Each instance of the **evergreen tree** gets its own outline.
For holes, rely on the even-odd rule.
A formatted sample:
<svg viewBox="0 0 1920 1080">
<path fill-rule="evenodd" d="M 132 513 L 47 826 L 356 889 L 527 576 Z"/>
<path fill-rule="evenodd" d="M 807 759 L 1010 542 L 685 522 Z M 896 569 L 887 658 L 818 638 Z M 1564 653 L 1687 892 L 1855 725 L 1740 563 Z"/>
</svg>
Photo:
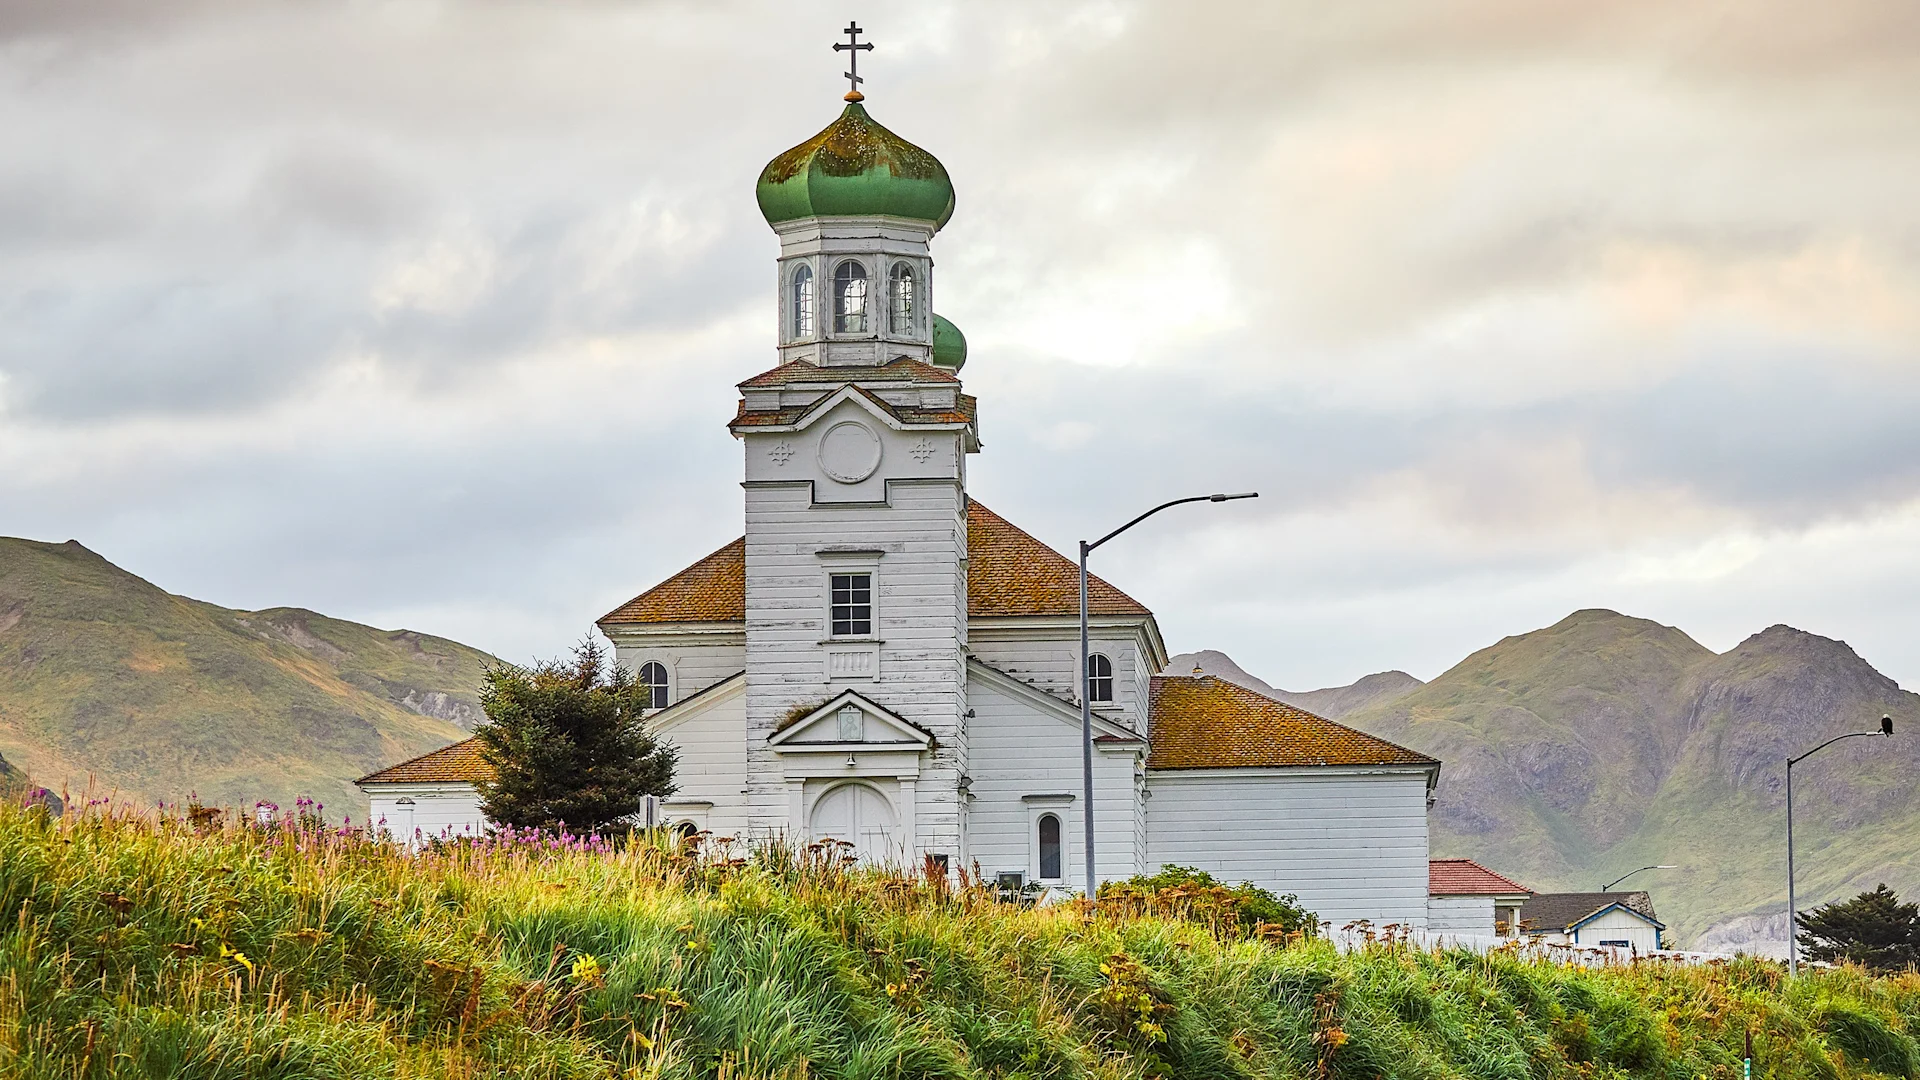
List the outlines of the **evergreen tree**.
<svg viewBox="0 0 1920 1080">
<path fill-rule="evenodd" d="M 649 693 L 626 669 L 610 663 L 591 637 L 574 650 L 572 661 L 547 661 L 529 670 L 508 666 L 489 670 L 480 700 L 488 720 L 476 730 L 485 760 L 494 768 L 494 779 L 478 784 L 483 812 L 494 822 L 515 827 L 604 832 L 639 812 L 643 796 L 671 794 L 676 750 L 657 742 L 644 728 L 641 715 L 650 702 Z"/>
<path fill-rule="evenodd" d="M 1874 890 L 1865 892 L 1850 900 L 1826 904 L 1798 917 L 1799 939 L 1807 958 L 1820 961 L 1857 963 L 1878 971 L 1901 971 L 1920 964 L 1920 903 L 1900 903 L 1897 895 L 1883 883 Z"/>
</svg>

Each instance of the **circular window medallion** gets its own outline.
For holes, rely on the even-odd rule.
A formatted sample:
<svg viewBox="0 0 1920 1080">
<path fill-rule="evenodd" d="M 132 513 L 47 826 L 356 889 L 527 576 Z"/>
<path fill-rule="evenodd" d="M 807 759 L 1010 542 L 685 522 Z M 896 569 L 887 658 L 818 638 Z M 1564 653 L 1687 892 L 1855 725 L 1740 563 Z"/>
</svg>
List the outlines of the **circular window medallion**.
<svg viewBox="0 0 1920 1080">
<path fill-rule="evenodd" d="M 856 421 L 844 421 L 834 425 L 823 434 L 819 446 L 819 460 L 822 468 L 833 480 L 849 484 L 860 482 L 873 474 L 881 461 L 882 446 L 879 437 L 867 426 Z"/>
</svg>

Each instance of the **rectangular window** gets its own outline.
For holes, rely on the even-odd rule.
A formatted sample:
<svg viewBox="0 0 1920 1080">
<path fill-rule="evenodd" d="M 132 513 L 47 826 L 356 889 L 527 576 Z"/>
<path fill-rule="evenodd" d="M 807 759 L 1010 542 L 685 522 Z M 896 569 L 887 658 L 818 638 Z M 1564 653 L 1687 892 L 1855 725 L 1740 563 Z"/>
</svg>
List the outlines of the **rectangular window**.
<svg viewBox="0 0 1920 1080">
<path fill-rule="evenodd" d="M 871 636 L 873 632 L 872 575 L 867 573 L 830 575 L 830 619 L 832 636 Z"/>
</svg>

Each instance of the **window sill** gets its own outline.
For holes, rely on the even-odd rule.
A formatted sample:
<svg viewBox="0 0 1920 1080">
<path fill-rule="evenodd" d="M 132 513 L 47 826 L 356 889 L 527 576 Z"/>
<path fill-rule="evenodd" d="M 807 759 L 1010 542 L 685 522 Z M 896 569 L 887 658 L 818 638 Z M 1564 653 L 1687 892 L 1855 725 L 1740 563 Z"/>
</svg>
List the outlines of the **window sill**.
<svg viewBox="0 0 1920 1080">
<path fill-rule="evenodd" d="M 883 645 L 885 640 L 872 636 L 830 636 L 829 638 L 820 640 L 817 644 L 824 646 L 854 644 Z"/>
</svg>

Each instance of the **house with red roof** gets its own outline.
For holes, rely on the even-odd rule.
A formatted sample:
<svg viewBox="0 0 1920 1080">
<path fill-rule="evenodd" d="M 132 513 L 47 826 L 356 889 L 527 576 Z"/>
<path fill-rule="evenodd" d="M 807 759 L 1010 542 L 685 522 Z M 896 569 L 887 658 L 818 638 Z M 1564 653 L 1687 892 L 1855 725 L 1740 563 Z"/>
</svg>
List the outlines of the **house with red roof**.
<svg viewBox="0 0 1920 1080">
<path fill-rule="evenodd" d="M 1532 890 L 1470 859 L 1449 858 L 1429 860 L 1429 895 L 1427 928 L 1430 933 L 1509 937 L 1517 935 L 1521 925 L 1520 910 L 1533 894 Z"/>
<path fill-rule="evenodd" d="M 652 697 L 654 729 L 679 750 L 676 790 L 650 809 L 664 825 L 738 838 L 836 839 L 866 862 L 917 865 L 927 856 L 994 877 L 1066 887 L 1082 883 L 1090 830 L 1095 877 L 1113 881 L 1176 863 L 1293 895 L 1327 921 L 1427 926 L 1431 892 L 1427 816 L 1438 760 L 1211 676 L 1165 672 L 1169 654 L 1150 608 L 1099 576 L 1087 579 L 1091 655 L 1080 664 L 1080 577 L 1074 562 L 972 497 L 966 462 L 982 449 L 978 400 L 962 391 L 966 339 L 933 309 L 931 241 L 953 210 L 953 187 L 939 160 L 874 122 L 855 93 L 837 121 L 767 165 L 757 184 L 759 207 L 778 240 L 773 367 L 743 380 L 729 429 L 743 452 L 744 533 L 608 612 L 597 624 Z M 363 777 L 376 813 L 398 834 L 484 829 L 473 791 L 486 766 L 468 743 Z M 1082 696 L 1093 712 L 1092 799 L 1083 789 Z M 1476 912 L 1508 893 L 1461 901 Z"/>
</svg>

